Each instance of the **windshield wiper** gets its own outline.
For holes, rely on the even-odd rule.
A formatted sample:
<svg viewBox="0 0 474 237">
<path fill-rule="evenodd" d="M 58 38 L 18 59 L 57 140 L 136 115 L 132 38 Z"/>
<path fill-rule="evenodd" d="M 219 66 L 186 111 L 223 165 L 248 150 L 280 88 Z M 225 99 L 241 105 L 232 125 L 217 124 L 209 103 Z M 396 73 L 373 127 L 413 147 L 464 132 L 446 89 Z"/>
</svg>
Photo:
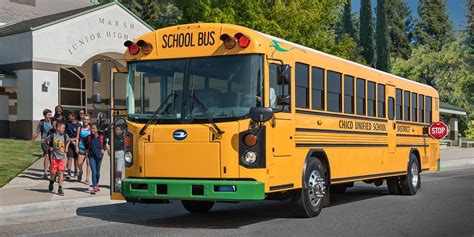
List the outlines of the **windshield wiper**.
<svg viewBox="0 0 474 237">
<path fill-rule="evenodd" d="M 168 95 L 160 106 L 156 109 L 152 115 L 152 116 L 142 128 L 139 133 L 142 137 L 145 133 L 145 131 L 150 124 L 156 119 L 158 114 L 159 114 L 167 108 L 168 102 L 171 98 L 175 99 L 177 95 L 178 94 L 174 91 Z"/>
<path fill-rule="evenodd" d="M 193 93 L 191 96 L 190 94 L 191 99 L 198 104 L 198 108 L 200 109 L 202 113 L 206 118 L 212 125 L 218 134 L 221 135 L 225 132 L 221 130 L 213 120 L 209 113 L 209 111 L 198 99 Z M 192 111 L 191 112 L 192 114 Z"/>
</svg>

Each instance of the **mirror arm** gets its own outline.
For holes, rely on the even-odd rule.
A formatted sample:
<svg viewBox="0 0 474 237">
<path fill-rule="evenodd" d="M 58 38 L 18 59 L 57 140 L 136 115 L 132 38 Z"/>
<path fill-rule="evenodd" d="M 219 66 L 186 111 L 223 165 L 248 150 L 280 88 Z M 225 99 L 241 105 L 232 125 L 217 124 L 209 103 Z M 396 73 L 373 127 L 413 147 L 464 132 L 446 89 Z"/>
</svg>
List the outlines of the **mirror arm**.
<svg viewBox="0 0 474 237">
<path fill-rule="evenodd" d="M 119 117 L 117 118 L 110 124 L 104 129 L 99 129 L 101 133 L 102 132 L 108 131 L 113 128 L 118 121 L 123 120 L 124 120 L 124 121 L 126 125 L 126 119 L 123 117 Z"/>
</svg>

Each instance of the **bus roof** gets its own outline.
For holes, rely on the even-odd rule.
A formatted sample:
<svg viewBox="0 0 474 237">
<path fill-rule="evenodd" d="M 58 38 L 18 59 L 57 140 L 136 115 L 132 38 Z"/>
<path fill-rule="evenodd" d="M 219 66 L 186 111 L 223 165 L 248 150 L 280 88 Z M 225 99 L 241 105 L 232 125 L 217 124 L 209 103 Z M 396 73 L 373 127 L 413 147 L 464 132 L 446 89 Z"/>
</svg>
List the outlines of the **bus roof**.
<svg viewBox="0 0 474 237">
<path fill-rule="evenodd" d="M 315 53 L 321 55 L 345 62 L 346 63 L 358 66 L 371 71 L 394 77 L 398 79 L 413 83 L 435 90 L 434 88 L 428 85 L 411 80 L 392 74 L 371 67 L 355 62 L 342 58 L 336 56 L 320 51 L 301 45 L 282 39 L 277 37 L 260 32 L 257 31 L 259 34 L 272 40 L 276 40 L 278 41 L 289 45 L 295 47 Z"/>
</svg>

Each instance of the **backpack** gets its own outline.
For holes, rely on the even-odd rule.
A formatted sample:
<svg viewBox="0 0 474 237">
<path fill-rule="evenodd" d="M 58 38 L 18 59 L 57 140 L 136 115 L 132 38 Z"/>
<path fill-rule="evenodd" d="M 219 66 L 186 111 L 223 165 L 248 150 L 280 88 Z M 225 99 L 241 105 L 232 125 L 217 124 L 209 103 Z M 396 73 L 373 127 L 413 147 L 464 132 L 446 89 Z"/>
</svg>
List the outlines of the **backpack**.
<svg viewBox="0 0 474 237">
<path fill-rule="evenodd" d="M 95 135 L 91 134 L 87 137 L 88 141 L 87 152 L 89 152 L 90 151 L 91 143 L 92 140 L 94 136 Z M 104 142 L 104 136 L 101 134 L 99 135 L 100 143 L 101 150 L 104 150 L 104 146 L 103 148 Z"/>
</svg>

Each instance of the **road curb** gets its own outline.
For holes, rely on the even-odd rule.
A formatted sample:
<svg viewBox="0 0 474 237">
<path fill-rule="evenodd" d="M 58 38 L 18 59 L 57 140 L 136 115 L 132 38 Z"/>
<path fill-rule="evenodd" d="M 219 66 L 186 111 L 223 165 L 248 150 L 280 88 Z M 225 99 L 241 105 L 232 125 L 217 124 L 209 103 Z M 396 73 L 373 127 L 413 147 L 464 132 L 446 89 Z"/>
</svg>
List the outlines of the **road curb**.
<svg viewBox="0 0 474 237">
<path fill-rule="evenodd" d="M 0 226 L 7 225 L 31 223 L 34 222 L 51 220 L 60 218 L 64 218 L 76 216 L 76 212 L 77 208 L 121 203 L 124 201 L 111 201 L 109 195 L 103 195 L 101 196 L 76 198 L 50 201 L 21 204 L 0 206 Z"/>
<path fill-rule="evenodd" d="M 441 159 L 440 164 L 440 170 L 443 170 L 447 168 L 453 168 L 464 167 L 468 168 L 469 167 L 474 166 L 474 157 L 466 157 L 468 158 L 464 158 L 445 160 Z"/>
</svg>

